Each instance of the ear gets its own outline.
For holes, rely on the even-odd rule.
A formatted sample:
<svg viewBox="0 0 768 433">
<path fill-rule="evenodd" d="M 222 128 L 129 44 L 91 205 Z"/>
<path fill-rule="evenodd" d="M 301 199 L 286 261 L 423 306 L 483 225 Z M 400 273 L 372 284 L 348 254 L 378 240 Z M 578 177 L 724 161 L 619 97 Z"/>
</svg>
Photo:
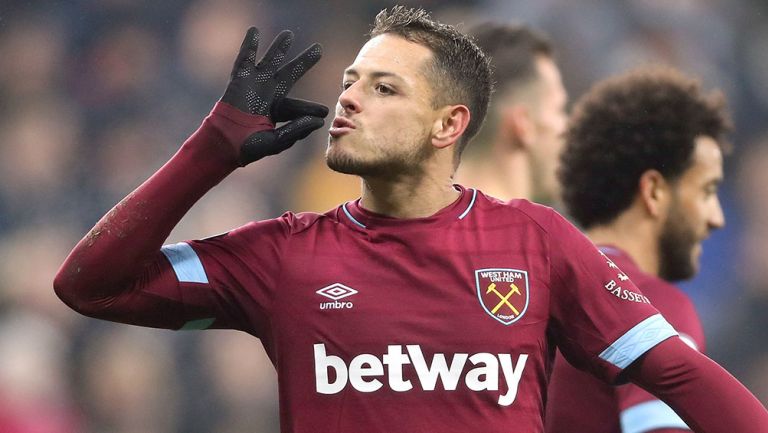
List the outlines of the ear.
<svg viewBox="0 0 768 433">
<path fill-rule="evenodd" d="M 641 175 L 639 182 L 639 198 L 648 214 L 655 218 L 663 217 L 666 213 L 668 208 L 671 196 L 670 185 L 661 173 L 656 170 L 648 170 Z"/>
<path fill-rule="evenodd" d="M 524 150 L 529 149 L 535 141 L 535 130 L 531 114 L 529 108 L 522 104 L 514 104 L 502 112 L 500 122 L 507 142 L 511 143 L 517 149 Z"/>
<path fill-rule="evenodd" d="M 449 146 L 458 141 L 461 136 L 465 131 L 470 121 L 470 113 L 468 108 L 464 105 L 450 105 L 441 109 L 437 118 L 433 123 L 432 132 L 432 145 L 438 148 L 444 148 Z"/>
</svg>

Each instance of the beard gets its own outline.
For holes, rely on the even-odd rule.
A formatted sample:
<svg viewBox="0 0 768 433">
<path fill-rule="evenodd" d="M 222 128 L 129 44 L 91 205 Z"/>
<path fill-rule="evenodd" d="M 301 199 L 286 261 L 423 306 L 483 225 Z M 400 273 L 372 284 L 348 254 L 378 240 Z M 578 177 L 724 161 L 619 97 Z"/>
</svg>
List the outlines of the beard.
<svg viewBox="0 0 768 433">
<path fill-rule="evenodd" d="M 662 230 L 659 246 L 659 276 L 663 279 L 669 281 L 677 281 L 689 279 L 695 275 L 698 266 L 693 255 L 693 251 L 698 242 L 696 234 L 675 200 Z"/>
<path fill-rule="evenodd" d="M 342 147 L 337 144 L 332 147 L 329 140 L 329 146 L 326 152 L 326 162 L 329 168 L 340 173 L 368 177 L 382 177 L 391 178 L 403 174 L 413 174 L 423 170 L 422 162 L 434 152 L 431 147 L 422 144 L 398 150 L 398 146 L 392 146 L 390 142 L 368 143 L 377 150 L 375 158 L 365 159 L 357 157 L 350 152 L 344 151 Z M 397 140 L 401 143 L 422 143 L 428 138 L 424 137 L 414 137 L 404 140 Z M 355 146 L 355 144 L 349 143 L 345 146 Z"/>
</svg>

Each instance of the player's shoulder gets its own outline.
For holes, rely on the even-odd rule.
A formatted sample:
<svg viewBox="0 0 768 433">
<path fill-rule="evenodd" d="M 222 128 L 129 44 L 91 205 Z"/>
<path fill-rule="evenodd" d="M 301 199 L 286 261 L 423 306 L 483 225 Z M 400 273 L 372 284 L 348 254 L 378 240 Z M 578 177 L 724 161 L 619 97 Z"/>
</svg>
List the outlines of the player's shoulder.
<svg viewBox="0 0 768 433">
<path fill-rule="evenodd" d="M 624 271 L 639 288 L 663 314 L 682 314 L 694 309 L 693 303 L 689 296 L 675 284 L 659 277 L 642 271 L 633 260 L 625 253 L 616 253 L 613 247 L 609 247 L 601 246 L 600 249 Z"/>
<path fill-rule="evenodd" d="M 198 242 L 218 242 L 222 241 L 246 245 L 262 245 L 269 242 L 278 242 L 315 229 L 326 221 L 334 220 L 333 210 L 323 214 L 308 212 L 286 212 L 278 217 L 251 221 L 241 226 L 219 234 L 198 240 Z"/>
<path fill-rule="evenodd" d="M 680 288 L 676 285 L 659 277 L 645 274 L 648 277 L 638 284 L 639 287 L 659 309 L 662 304 L 669 306 L 663 310 L 670 312 L 681 311 L 684 309 L 694 309 L 693 303 L 690 297 Z"/>
<path fill-rule="evenodd" d="M 294 212 L 290 211 L 286 212 L 278 218 L 285 226 L 291 234 L 298 234 L 316 228 L 321 225 L 327 223 L 338 223 L 338 208 L 334 208 L 324 213 L 308 212 Z"/>
<path fill-rule="evenodd" d="M 497 214 L 506 218 L 511 218 L 526 221 L 539 227 L 543 230 L 548 232 L 552 229 L 553 225 L 564 219 L 556 210 L 548 206 L 529 201 L 528 199 L 517 198 L 509 200 L 502 200 L 478 191 L 478 207 L 486 213 Z"/>
</svg>

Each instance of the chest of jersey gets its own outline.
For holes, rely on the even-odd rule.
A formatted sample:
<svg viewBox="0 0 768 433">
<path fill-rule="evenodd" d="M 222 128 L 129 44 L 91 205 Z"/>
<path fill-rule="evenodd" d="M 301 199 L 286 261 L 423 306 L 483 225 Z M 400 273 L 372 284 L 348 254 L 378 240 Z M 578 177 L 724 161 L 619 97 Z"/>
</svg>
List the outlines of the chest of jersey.
<svg viewBox="0 0 768 433">
<path fill-rule="evenodd" d="M 304 242 L 304 247 L 290 253 L 279 282 L 273 316 L 281 319 L 284 326 L 294 322 L 303 324 L 318 337 L 329 337 L 353 331 L 348 341 L 365 341 L 386 340 L 388 334 L 411 340 L 489 342 L 514 342 L 515 348 L 526 339 L 528 328 L 543 324 L 548 316 L 548 263 L 532 252 L 542 248 L 536 239 L 510 238 L 493 231 L 423 230 L 396 236 L 387 233 L 336 242 L 332 236 L 324 236 L 321 242 Z"/>
<path fill-rule="evenodd" d="M 443 230 L 398 234 L 359 235 L 354 241 L 334 242 L 334 236 L 324 236 L 322 242 L 302 242 L 311 247 L 293 251 L 288 261 L 295 267 L 284 272 L 273 312 L 273 349 L 278 369 L 314 372 L 302 380 L 314 383 L 313 404 L 345 396 L 347 402 L 354 400 L 363 405 L 396 395 L 416 408 L 438 395 L 463 405 L 481 404 L 487 408 L 503 408 L 514 404 L 537 412 L 541 382 L 545 375 L 546 329 L 549 297 L 546 262 L 530 262 L 541 254 L 524 254 L 525 248 L 542 248 L 538 245 L 522 245 L 524 238 L 510 239 L 493 232 Z M 521 405 L 516 396 L 524 389 L 532 399 Z"/>
</svg>

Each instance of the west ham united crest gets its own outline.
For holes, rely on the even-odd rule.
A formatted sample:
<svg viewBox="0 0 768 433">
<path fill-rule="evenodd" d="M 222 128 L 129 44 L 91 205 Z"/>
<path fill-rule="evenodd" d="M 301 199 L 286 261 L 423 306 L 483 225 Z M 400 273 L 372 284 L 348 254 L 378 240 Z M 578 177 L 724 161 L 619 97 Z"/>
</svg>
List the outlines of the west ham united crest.
<svg viewBox="0 0 768 433">
<path fill-rule="evenodd" d="M 505 325 L 509 325 L 515 322 L 523 316 L 527 310 L 529 297 L 529 284 L 527 271 L 503 268 L 489 268 L 475 271 L 477 293 L 481 306 L 493 318 Z"/>
</svg>

